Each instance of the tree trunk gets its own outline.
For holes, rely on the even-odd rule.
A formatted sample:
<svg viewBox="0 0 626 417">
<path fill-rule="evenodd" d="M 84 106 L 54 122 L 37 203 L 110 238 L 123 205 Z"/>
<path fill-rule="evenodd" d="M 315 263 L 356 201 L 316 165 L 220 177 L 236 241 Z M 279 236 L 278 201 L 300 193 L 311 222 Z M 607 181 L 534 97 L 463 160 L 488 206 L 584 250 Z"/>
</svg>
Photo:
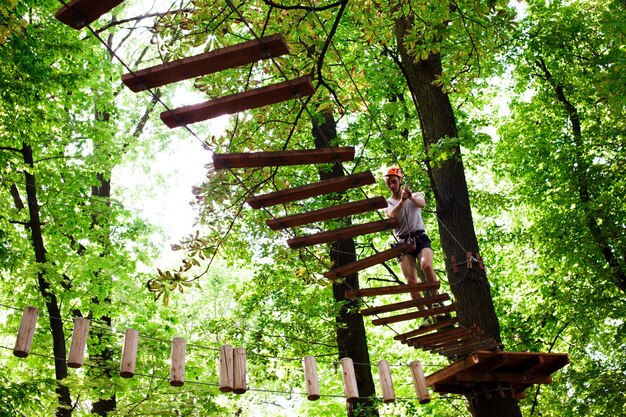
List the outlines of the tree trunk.
<svg viewBox="0 0 626 417">
<path fill-rule="evenodd" d="M 50 285 L 45 276 L 44 267 L 47 263 L 46 251 L 43 238 L 40 219 L 35 176 L 29 172 L 34 172 L 34 162 L 32 148 L 24 143 L 22 147 L 23 160 L 31 170 L 25 172 L 25 184 L 29 214 L 29 227 L 36 262 L 42 266 L 38 274 L 38 283 L 42 297 L 46 301 L 46 305 L 53 342 L 53 350 L 55 369 L 55 377 L 57 382 L 56 391 L 59 401 L 59 405 L 56 410 L 56 417 L 67 417 L 72 415 L 71 397 L 69 388 L 60 382 L 69 375 L 66 362 L 66 350 L 64 329 L 60 310 L 56 296 L 50 289 Z"/>
<path fill-rule="evenodd" d="M 456 146 L 452 157 L 440 164 L 427 163 L 431 185 L 436 201 L 436 212 L 440 223 L 439 232 L 451 289 L 455 297 L 461 323 L 466 326 L 476 324 L 489 336 L 500 342 L 501 340 L 498 320 L 496 316 L 485 271 L 473 264 L 471 270 L 466 263 L 458 264 L 459 274 L 454 274 L 451 260 L 453 256 L 459 261 L 465 262 L 467 252 L 478 253 L 479 249 L 474 229 L 466 181 L 460 151 L 460 147 Z M 411 23 L 405 19 L 399 17 L 396 21 L 396 35 L 402 62 L 402 69 L 415 100 L 420 121 L 426 153 L 428 156 L 432 146 L 445 138 L 457 138 L 457 130 L 453 111 L 449 98 L 435 82 L 442 72 L 441 60 L 439 54 L 431 53 L 426 60 L 417 59 L 408 52 L 404 43 L 404 36 Z M 478 417 L 507 417 L 522 416 L 516 399 L 495 397 L 469 406 L 472 415 Z"/>
<path fill-rule="evenodd" d="M 369 398 L 375 396 L 375 388 L 372 376 L 368 349 L 363 317 L 359 314 L 358 301 L 345 299 L 345 293 L 346 289 L 359 289 L 358 272 L 345 278 L 344 283 L 333 283 L 333 290 L 334 301 L 343 304 L 339 314 L 336 318 L 337 324 L 336 338 L 339 350 L 339 358 L 350 357 L 355 365 L 355 372 L 360 400 L 356 405 L 348 404 L 348 417 L 357 416 L 355 415 L 366 417 L 379 415 L 377 408 Z M 354 239 L 346 239 L 331 244 L 330 258 L 335 268 L 356 261 L 356 253 Z M 315 121 L 312 131 L 315 141 L 316 148 L 327 147 L 337 138 L 336 123 L 331 113 L 326 113 L 324 125 L 317 125 Z M 341 165 L 336 163 L 333 166 L 331 171 L 319 171 L 321 180 L 337 177 L 344 175 Z"/>
</svg>

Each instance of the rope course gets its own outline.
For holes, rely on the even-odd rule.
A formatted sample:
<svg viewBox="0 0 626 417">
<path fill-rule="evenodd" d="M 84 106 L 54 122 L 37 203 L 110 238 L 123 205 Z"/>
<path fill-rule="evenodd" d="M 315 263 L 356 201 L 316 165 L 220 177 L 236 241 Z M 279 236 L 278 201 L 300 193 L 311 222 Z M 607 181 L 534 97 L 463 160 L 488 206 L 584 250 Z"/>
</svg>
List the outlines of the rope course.
<svg viewBox="0 0 626 417">
<path fill-rule="evenodd" d="M 248 195 L 246 202 L 251 208 L 264 210 L 272 218 L 266 222 L 272 230 L 285 230 L 293 236 L 286 243 L 293 249 L 305 249 L 324 265 L 329 265 L 307 248 L 315 245 L 334 242 L 392 229 L 398 225 L 393 218 L 345 227 L 299 237 L 295 227 L 376 210 L 387 206 L 383 196 L 369 198 L 362 187 L 376 182 L 371 172 L 349 173 L 342 163 L 354 160 L 354 147 L 329 147 L 305 150 L 264 151 L 234 154 L 216 154 L 188 125 L 225 114 L 231 114 L 291 100 L 300 101 L 303 105 L 297 115 L 307 112 L 321 137 L 330 143 L 306 106 L 315 89 L 308 75 L 291 80 L 274 58 L 290 52 L 282 35 L 259 36 L 231 0 L 225 2 L 245 25 L 254 39 L 240 44 L 137 71 L 131 69 L 89 25 L 119 4 L 123 0 L 90 1 L 74 0 L 69 3 L 59 0 L 63 7 L 55 14 L 59 20 L 76 29 L 87 28 L 129 72 L 122 77 L 123 83 L 134 92 L 146 91 L 165 108 L 159 117 L 170 128 L 183 127 L 212 153 L 214 170 L 228 170 Z M 433 283 L 347 290 L 345 296 L 349 299 L 398 294 L 412 294 L 415 299 L 362 309 L 361 315 L 378 317 L 371 323 L 381 325 L 420 319 L 426 323 L 416 329 L 393 337 L 406 345 L 440 354 L 456 362 L 425 378 L 420 362 L 414 361 L 409 365 L 419 403 L 430 402 L 427 386 L 436 392 L 464 394 L 474 401 L 490 398 L 494 392 L 522 399 L 527 386 L 551 383 L 550 374 L 568 364 L 567 354 L 499 352 L 501 346 L 475 325 L 462 327 L 460 317 L 452 317 L 457 308 L 447 293 L 435 294 L 440 285 L 438 281 Z M 218 98 L 203 103 L 170 109 L 152 89 L 168 84 L 264 60 L 270 60 L 286 81 Z M 256 196 L 233 169 L 331 163 L 340 166 L 344 176 Z M 219 349 L 220 363 L 220 391 L 241 394 L 248 390 L 246 379 L 246 352 L 245 348 L 222 345 Z M 354 188 L 359 189 L 366 199 L 302 213 L 276 218 L 268 208 L 328 194 L 344 192 Z M 330 270 L 323 275 L 330 280 L 338 280 L 397 257 L 410 249 L 406 244 Z M 39 311 L 33 307 L 26 307 L 13 353 L 19 357 L 28 357 Z M 68 361 L 70 367 L 82 367 L 89 325 L 88 319 L 75 319 Z M 121 377 L 134 377 L 139 333 L 136 329 L 126 329 L 120 368 Z M 176 387 L 184 384 L 186 341 L 182 338 L 173 338 L 169 384 Z M 344 358 L 340 362 L 346 402 L 359 401 L 352 359 Z M 321 397 L 317 380 L 315 357 L 303 358 L 308 400 L 315 400 Z M 381 361 L 378 365 L 384 402 L 396 401 L 388 363 Z M 460 265 L 465 265 L 466 272 L 473 267 L 484 268 L 480 255 L 463 250 L 467 255 L 465 260 L 452 259 L 455 274 Z M 331 44 L 370 114 L 369 106 L 335 47 Z M 313 5 L 309 2 L 316 18 L 330 39 Z M 382 317 L 378 315 L 416 309 L 418 310 Z M 382 127 L 372 118 L 382 135 Z M 453 233 L 437 218 L 446 231 Z"/>
</svg>

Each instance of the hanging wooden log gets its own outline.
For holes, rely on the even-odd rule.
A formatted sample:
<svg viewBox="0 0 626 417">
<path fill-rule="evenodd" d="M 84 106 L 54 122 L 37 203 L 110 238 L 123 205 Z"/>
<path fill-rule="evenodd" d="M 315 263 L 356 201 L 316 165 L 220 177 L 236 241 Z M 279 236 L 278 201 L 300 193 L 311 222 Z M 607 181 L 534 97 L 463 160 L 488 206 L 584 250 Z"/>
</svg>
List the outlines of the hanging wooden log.
<svg viewBox="0 0 626 417">
<path fill-rule="evenodd" d="M 101 16 L 120 4 L 124 0 L 100 0 L 96 1 L 92 0 L 74 0 L 63 6 L 56 12 L 55 16 L 58 20 L 71 27 L 77 29 L 81 29 L 96 20 Z"/>
<path fill-rule="evenodd" d="M 363 259 L 330 270 L 323 274 L 326 278 L 333 280 L 351 275 L 355 273 L 375 265 L 381 264 L 389 260 L 396 258 L 407 251 L 411 245 L 406 243 L 402 243 L 397 246 Z M 387 206 L 386 200 L 382 200 L 380 209 Z"/>
<path fill-rule="evenodd" d="M 69 351 L 67 365 L 72 368 L 79 368 L 82 366 L 89 328 L 89 320 L 78 316 L 74 321 L 74 327 Z"/>
<path fill-rule="evenodd" d="M 170 385 L 175 387 L 179 387 L 184 385 L 185 364 L 185 357 L 186 343 L 185 338 L 175 337 L 172 342 L 171 358 L 170 381 Z"/>
<path fill-rule="evenodd" d="M 293 249 L 296 249 L 309 246 L 337 241 L 368 234 L 376 233 L 395 228 L 398 224 L 397 218 L 389 218 L 381 220 L 337 229 L 306 236 L 289 239 L 287 241 L 288 246 Z"/>
<path fill-rule="evenodd" d="M 360 297 L 366 297 L 384 295 L 391 295 L 407 293 L 417 291 L 421 292 L 430 290 L 439 289 L 441 283 L 437 282 L 433 283 L 430 282 L 426 283 L 419 283 L 415 285 L 398 285 L 383 287 L 359 289 L 360 290 L 351 289 L 345 291 L 345 297 L 348 299 L 354 299 Z"/>
<path fill-rule="evenodd" d="M 445 293 L 433 296 L 423 297 L 413 300 L 379 306 L 363 309 L 360 311 L 361 315 L 366 316 L 402 310 L 414 307 L 430 306 L 435 303 L 446 301 L 450 299 L 449 294 Z"/>
<path fill-rule="evenodd" d="M 342 377 L 344 386 L 344 390 L 346 397 L 347 403 L 354 403 L 358 401 L 359 397 L 358 390 L 353 362 L 351 358 L 345 357 L 340 360 L 342 371 Z"/>
<path fill-rule="evenodd" d="M 324 148 L 301 150 L 273 151 L 239 153 L 213 154 L 213 164 L 215 169 L 251 168 L 300 165 L 344 162 L 353 160 L 355 152 L 354 147 L 324 147 Z"/>
<path fill-rule="evenodd" d="M 379 379 L 381 387 L 381 391 L 384 403 L 390 403 L 395 401 L 395 392 L 391 375 L 390 367 L 388 361 L 384 360 L 380 360 L 377 365 Z"/>
<path fill-rule="evenodd" d="M 308 400 L 314 401 L 320 398 L 320 391 L 318 378 L 317 373 L 316 364 L 316 360 L 314 356 L 305 356 L 303 359 L 303 364 L 305 380 L 307 395 Z"/>
<path fill-rule="evenodd" d="M 372 184 L 376 181 L 370 171 L 360 173 L 328 179 L 316 183 L 274 192 L 262 195 L 249 197 L 245 201 L 252 207 L 257 209 L 284 203 L 302 200 L 308 198 L 337 192 L 341 192 L 364 185 Z"/>
<path fill-rule="evenodd" d="M 139 335 L 138 330 L 130 328 L 126 329 L 124 339 L 121 357 L 120 376 L 124 378 L 132 378 L 135 374 L 135 369 Z"/>
<path fill-rule="evenodd" d="M 38 309 L 31 306 L 29 306 L 24 309 L 13 352 L 16 357 L 24 358 L 29 355 L 35 331 L 38 315 Z"/>
<path fill-rule="evenodd" d="M 201 54 L 172 61 L 160 65 L 122 75 L 122 80 L 129 89 L 136 92 L 158 87 L 183 80 L 206 75 L 248 64 L 264 59 L 280 56 L 290 52 L 285 40 L 279 33 L 256 40 L 252 40 Z"/>
<path fill-rule="evenodd" d="M 257 108 L 301 97 L 312 95 L 315 91 L 309 77 L 305 76 L 300 78 L 223 97 L 202 103 L 183 107 L 163 112 L 159 115 L 161 119 L 170 129 L 198 122 L 228 114 L 232 114 L 246 110 Z"/>
<path fill-rule="evenodd" d="M 276 230 L 284 229 L 322 221 L 334 219 L 362 213 L 386 207 L 388 202 L 382 197 L 375 197 L 353 202 L 333 206 L 294 215 L 273 219 L 267 220 L 266 223 L 271 229 Z"/>
<path fill-rule="evenodd" d="M 412 377 L 416 393 L 420 404 L 425 404 L 430 402 L 430 397 L 427 388 L 426 382 L 421 363 L 418 361 L 412 361 L 410 365 Z"/>
<path fill-rule="evenodd" d="M 412 320 L 418 318 L 422 318 L 432 316 L 442 315 L 446 313 L 451 312 L 456 310 L 456 307 L 453 303 L 452 305 L 435 308 L 431 309 L 397 315 L 398 316 L 385 317 L 372 320 L 372 324 L 377 325 L 384 325 L 408 320 Z"/>
<path fill-rule="evenodd" d="M 220 347 L 219 356 L 220 363 L 219 384 L 219 390 L 222 392 L 231 392 L 233 389 L 233 348 L 230 344 L 226 344 Z"/>
<path fill-rule="evenodd" d="M 233 392 L 236 394 L 242 394 L 247 391 L 246 370 L 246 352 L 245 348 L 234 348 L 233 353 Z"/>
</svg>

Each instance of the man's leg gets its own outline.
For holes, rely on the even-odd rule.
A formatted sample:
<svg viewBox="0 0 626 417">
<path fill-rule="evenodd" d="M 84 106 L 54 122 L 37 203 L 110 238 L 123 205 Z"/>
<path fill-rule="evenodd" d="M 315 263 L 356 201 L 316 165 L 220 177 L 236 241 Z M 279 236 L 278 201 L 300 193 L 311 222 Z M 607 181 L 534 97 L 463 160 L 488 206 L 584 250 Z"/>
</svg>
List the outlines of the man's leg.
<svg viewBox="0 0 626 417">
<path fill-rule="evenodd" d="M 414 256 L 408 254 L 404 254 L 400 260 L 400 264 L 401 270 L 406 280 L 408 285 L 418 285 L 418 280 L 416 260 Z M 421 297 L 420 293 L 417 291 L 412 291 L 411 294 L 412 299 L 417 299 Z"/>
<path fill-rule="evenodd" d="M 438 281 L 433 265 L 433 253 L 431 248 L 424 248 L 420 251 L 419 256 L 420 267 L 424 275 L 427 282 L 433 283 Z M 437 295 L 438 291 L 436 289 L 428 292 L 431 295 Z"/>
</svg>

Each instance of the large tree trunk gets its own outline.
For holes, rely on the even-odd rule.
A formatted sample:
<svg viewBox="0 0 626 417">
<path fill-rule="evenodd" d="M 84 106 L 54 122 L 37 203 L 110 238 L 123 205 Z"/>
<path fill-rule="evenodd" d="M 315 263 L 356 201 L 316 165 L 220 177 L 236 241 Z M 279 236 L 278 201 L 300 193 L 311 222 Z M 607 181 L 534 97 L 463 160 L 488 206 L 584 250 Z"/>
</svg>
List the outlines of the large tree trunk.
<svg viewBox="0 0 626 417">
<path fill-rule="evenodd" d="M 459 261 L 466 260 L 466 252 L 478 253 L 479 249 L 474 229 L 466 181 L 459 147 L 457 145 L 453 156 L 440 164 L 433 164 L 428 160 L 430 183 L 436 199 L 436 211 L 440 222 L 439 233 L 452 291 L 455 297 L 461 322 L 465 326 L 476 324 L 489 336 L 500 342 L 500 331 L 490 292 L 490 287 L 484 270 L 475 266 L 469 270 L 465 264 L 459 265 L 459 275 L 454 274 L 451 261 L 453 256 Z M 415 99 L 427 155 L 433 145 L 444 138 L 457 138 L 457 130 L 453 111 L 449 98 L 435 82 L 442 72 L 441 60 L 439 54 L 431 53 L 426 60 L 417 59 L 408 52 L 404 43 L 404 36 L 410 25 L 409 21 L 399 17 L 396 21 L 396 35 L 404 73 L 411 91 Z M 490 400 L 485 400 L 475 405 L 471 405 L 470 412 L 477 417 L 507 417 L 522 416 L 516 399 L 495 397 Z"/>
<path fill-rule="evenodd" d="M 42 232 L 35 176 L 29 172 L 35 172 L 32 148 L 24 143 L 21 150 L 24 162 L 31 169 L 25 172 L 25 184 L 30 221 L 28 225 L 36 262 L 42 266 L 38 275 L 38 283 L 41 295 L 46 301 L 46 305 L 53 342 L 53 350 L 55 369 L 55 376 L 57 383 L 56 392 L 60 403 L 56 411 L 56 417 L 68 417 L 72 415 L 71 397 L 69 388 L 61 382 L 68 374 L 66 360 L 66 350 L 64 329 L 59 306 L 56 296 L 51 290 L 50 284 L 46 278 L 44 265 L 48 263 Z"/>
<path fill-rule="evenodd" d="M 372 376 L 368 349 L 363 317 L 359 314 L 358 301 L 345 299 L 345 293 L 346 289 L 359 289 L 358 273 L 345 277 L 344 283 L 333 283 L 333 290 L 334 301 L 343 304 L 337 320 L 337 342 L 339 350 L 339 358 L 350 357 L 355 364 L 355 372 L 360 400 L 356 405 L 348 404 L 348 417 L 356 416 L 356 415 L 365 417 L 378 416 L 378 409 L 369 398 L 375 395 L 375 388 Z M 330 256 L 335 268 L 356 261 L 355 244 L 353 238 L 332 243 Z M 336 124 L 331 113 L 326 113 L 324 125 L 314 125 L 312 130 L 316 148 L 327 147 L 337 137 Z M 321 180 L 345 175 L 340 164 L 334 164 L 331 171 L 320 171 Z M 356 411 L 358 407 L 358 415 Z"/>
</svg>

